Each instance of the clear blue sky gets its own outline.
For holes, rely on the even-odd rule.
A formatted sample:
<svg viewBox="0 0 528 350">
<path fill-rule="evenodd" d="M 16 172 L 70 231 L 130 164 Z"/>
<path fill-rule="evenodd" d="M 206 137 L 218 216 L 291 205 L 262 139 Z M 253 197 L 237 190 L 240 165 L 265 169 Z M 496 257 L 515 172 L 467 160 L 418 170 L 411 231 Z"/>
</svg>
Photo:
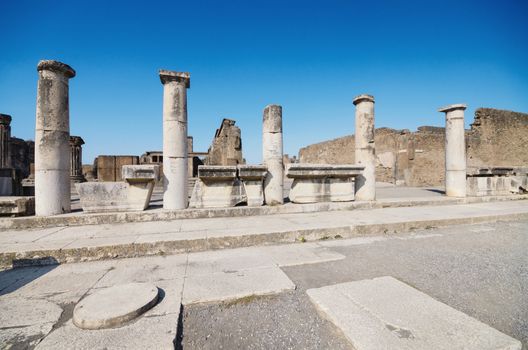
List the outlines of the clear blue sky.
<svg viewBox="0 0 528 350">
<path fill-rule="evenodd" d="M 376 126 L 413 129 L 421 125 L 443 126 L 444 121 L 437 108 L 446 104 L 466 102 L 469 106 L 466 116 L 467 126 L 472 121 L 475 108 L 483 106 L 528 112 L 528 0 L 476 1 L 285 1 L 199 1 L 60 1 L 0 0 L 0 113 L 13 115 L 12 132 L 17 138 L 34 139 L 37 66 L 39 59 L 56 59 L 71 65 L 78 73 L 70 83 L 71 134 L 84 137 L 84 163 L 91 163 L 97 154 L 140 154 L 147 150 L 162 150 L 162 87 L 158 75 L 158 68 L 191 72 L 191 88 L 188 95 L 189 133 L 195 140 L 195 150 L 206 150 L 222 117 L 234 118 L 242 130 L 244 156 L 252 163 L 261 162 L 261 128 L 262 110 L 268 104 L 282 104 L 285 152 L 294 155 L 305 145 L 354 133 L 354 108 L 351 98 L 362 93 L 370 93 L 376 97 Z"/>
</svg>

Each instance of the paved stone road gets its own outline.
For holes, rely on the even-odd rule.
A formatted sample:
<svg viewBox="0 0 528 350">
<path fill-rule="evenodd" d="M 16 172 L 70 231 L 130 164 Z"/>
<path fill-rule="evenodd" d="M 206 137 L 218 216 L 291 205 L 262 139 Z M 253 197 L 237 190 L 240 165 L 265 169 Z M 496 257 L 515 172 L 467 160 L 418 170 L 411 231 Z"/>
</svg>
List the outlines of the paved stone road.
<svg viewBox="0 0 528 350">
<path fill-rule="evenodd" d="M 250 302 L 231 305 L 197 305 L 184 308 L 182 345 L 184 349 L 206 348 L 297 349 L 346 348 L 347 344 L 332 325 L 321 319 L 307 297 L 306 289 L 339 283 L 390 275 L 422 291 L 436 299 L 522 341 L 524 350 L 528 348 L 528 221 L 478 225 L 465 225 L 448 228 L 417 231 L 415 236 L 361 238 L 343 241 L 329 241 L 322 244 L 346 256 L 344 260 L 282 268 L 298 287 L 296 291 L 269 298 L 256 299 Z"/>
</svg>

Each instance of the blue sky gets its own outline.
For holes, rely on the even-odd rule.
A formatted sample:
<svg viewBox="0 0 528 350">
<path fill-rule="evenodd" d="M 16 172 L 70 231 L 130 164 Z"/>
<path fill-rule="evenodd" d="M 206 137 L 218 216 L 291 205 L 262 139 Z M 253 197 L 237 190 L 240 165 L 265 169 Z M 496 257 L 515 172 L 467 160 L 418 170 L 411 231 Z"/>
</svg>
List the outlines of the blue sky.
<svg viewBox="0 0 528 350">
<path fill-rule="evenodd" d="M 354 133 L 354 109 L 352 97 L 368 92 L 376 97 L 376 126 L 413 129 L 421 125 L 443 126 L 444 121 L 437 108 L 446 104 L 467 102 L 466 125 L 472 121 L 475 108 L 489 107 L 528 112 L 528 1 L 478 1 L 274 1 L 62 1 L 0 0 L 0 113 L 13 115 L 12 135 L 27 139 L 34 139 L 35 109 L 37 78 L 36 65 L 40 59 L 56 59 L 71 65 L 78 73 L 70 83 L 70 108 L 71 134 L 84 137 L 84 163 L 90 163 L 97 154 L 140 154 L 147 150 L 162 150 L 162 87 L 158 75 L 159 68 L 191 72 L 191 88 L 188 92 L 189 134 L 195 137 L 195 150 L 206 151 L 223 117 L 235 119 L 242 130 L 244 155 L 251 164 L 261 162 L 261 124 L 263 107 L 271 103 L 283 105 L 285 153 L 296 154 L 301 146 Z"/>
</svg>

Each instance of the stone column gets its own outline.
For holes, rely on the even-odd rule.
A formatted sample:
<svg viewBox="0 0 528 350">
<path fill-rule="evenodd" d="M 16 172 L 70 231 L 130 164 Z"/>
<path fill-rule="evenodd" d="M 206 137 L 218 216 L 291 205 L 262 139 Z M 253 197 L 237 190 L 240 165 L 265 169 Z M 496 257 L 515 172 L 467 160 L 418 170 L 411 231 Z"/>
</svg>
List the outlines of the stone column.
<svg viewBox="0 0 528 350">
<path fill-rule="evenodd" d="M 445 154 L 446 171 L 445 176 L 445 181 L 446 195 L 452 197 L 466 197 L 466 153 L 465 140 L 464 117 L 464 111 L 467 106 L 463 104 L 454 104 L 439 109 L 438 112 L 445 112 L 446 122 L 445 135 L 446 139 Z"/>
<path fill-rule="evenodd" d="M 70 152 L 69 139 L 70 135 L 69 120 L 69 79 L 75 77 L 75 72 L 69 65 L 56 61 L 40 61 L 37 68 L 39 75 L 37 98 L 35 148 L 35 210 L 37 216 L 55 215 L 70 212 Z"/>
<path fill-rule="evenodd" d="M 283 204 L 284 200 L 283 189 L 284 168 L 283 161 L 283 146 L 282 123 L 282 107 L 278 105 L 269 105 L 265 107 L 263 115 L 263 164 L 267 166 L 268 172 L 264 182 L 264 198 L 267 205 L 276 205 Z"/>
<path fill-rule="evenodd" d="M 9 168 L 11 164 L 10 153 L 10 145 L 11 129 L 10 124 L 12 119 L 10 115 L 0 114 L 0 168 Z"/>
<path fill-rule="evenodd" d="M 190 88 L 190 73 L 161 70 L 159 72 L 160 79 L 164 87 L 163 102 L 163 180 L 164 188 L 163 205 L 164 209 L 185 209 L 188 205 L 188 160 L 187 137 L 187 89 Z"/>
<path fill-rule="evenodd" d="M 374 137 L 375 127 L 374 104 L 374 97 L 370 95 L 360 95 L 354 98 L 353 102 L 356 107 L 355 116 L 355 163 L 364 166 L 365 168 L 360 176 L 356 177 L 355 190 L 355 200 L 371 201 L 376 199 L 375 179 L 376 161 Z"/>
<path fill-rule="evenodd" d="M 84 182 L 85 180 L 82 171 L 82 146 L 85 142 L 81 137 L 77 136 L 70 136 L 70 159 L 71 167 L 70 178 L 71 182 Z"/>
</svg>

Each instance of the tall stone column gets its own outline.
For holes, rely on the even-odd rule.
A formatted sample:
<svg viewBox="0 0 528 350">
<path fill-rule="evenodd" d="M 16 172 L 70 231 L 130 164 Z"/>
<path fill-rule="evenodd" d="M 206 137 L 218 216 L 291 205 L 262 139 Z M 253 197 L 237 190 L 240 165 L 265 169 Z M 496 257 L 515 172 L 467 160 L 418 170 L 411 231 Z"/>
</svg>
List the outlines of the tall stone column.
<svg viewBox="0 0 528 350">
<path fill-rule="evenodd" d="M 356 200 L 371 201 L 376 199 L 375 179 L 376 161 L 374 136 L 375 128 L 374 101 L 374 96 L 362 94 L 354 98 L 353 102 L 356 107 L 355 116 L 355 163 L 365 167 L 361 175 L 357 176 L 355 186 L 356 190 L 355 197 Z"/>
<path fill-rule="evenodd" d="M 84 182 L 85 180 L 82 171 L 82 146 L 85 142 L 81 137 L 77 136 L 70 136 L 70 161 L 71 165 L 70 178 L 71 182 Z"/>
<path fill-rule="evenodd" d="M 188 160 L 187 137 L 187 89 L 190 88 L 190 73 L 161 70 L 159 72 L 160 79 L 164 87 L 163 100 L 163 178 L 164 188 L 163 205 L 164 209 L 185 209 L 188 205 Z"/>
<path fill-rule="evenodd" d="M 445 153 L 445 160 L 446 166 L 445 181 L 446 195 L 452 197 L 466 197 L 466 153 L 465 140 L 464 117 L 464 111 L 467 106 L 463 104 L 454 104 L 439 109 L 438 112 L 445 112 L 446 121 L 445 136 L 446 140 Z"/>
<path fill-rule="evenodd" d="M 46 60 L 40 61 L 37 68 L 39 75 L 37 98 L 35 148 L 35 211 L 37 216 L 55 215 L 70 212 L 70 149 L 69 140 L 70 136 L 69 117 L 69 79 L 75 77 L 75 72 L 70 66 L 57 61 Z"/>
<path fill-rule="evenodd" d="M 269 105 L 265 107 L 263 115 L 263 163 L 267 166 L 268 172 L 264 181 L 264 197 L 266 205 L 276 205 L 283 204 L 284 200 L 283 189 L 284 174 L 283 155 L 282 113 L 282 107 L 278 105 Z"/>
<path fill-rule="evenodd" d="M 10 115 L 0 114 L 0 168 L 8 168 L 11 166 L 10 151 L 9 149 L 10 147 L 11 129 L 10 124 L 12 119 Z"/>
</svg>

